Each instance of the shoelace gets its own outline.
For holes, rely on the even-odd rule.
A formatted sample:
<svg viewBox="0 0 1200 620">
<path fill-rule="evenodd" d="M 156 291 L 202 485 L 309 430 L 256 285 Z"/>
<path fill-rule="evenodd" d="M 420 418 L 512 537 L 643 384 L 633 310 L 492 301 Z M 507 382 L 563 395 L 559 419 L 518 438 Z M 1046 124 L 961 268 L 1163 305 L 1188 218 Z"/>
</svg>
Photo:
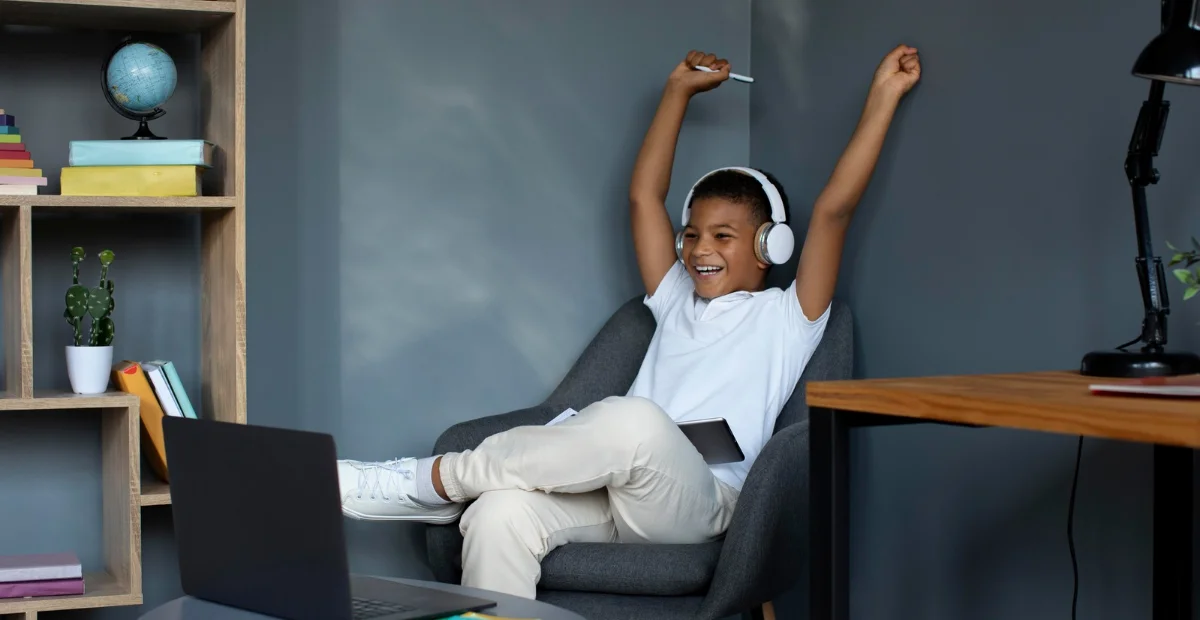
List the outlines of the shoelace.
<svg viewBox="0 0 1200 620">
<path fill-rule="evenodd" d="M 401 486 L 401 478 L 408 480 L 414 480 L 414 472 L 410 469 L 403 469 L 401 465 L 409 459 L 395 459 L 379 463 L 360 463 L 358 467 L 359 472 L 357 490 L 357 498 L 362 499 L 364 491 L 369 491 L 369 498 L 374 500 L 377 490 L 384 501 L 390 501 L 388 491 L 392 490 L 397 498 L 404 495 Z"/>
</svg>

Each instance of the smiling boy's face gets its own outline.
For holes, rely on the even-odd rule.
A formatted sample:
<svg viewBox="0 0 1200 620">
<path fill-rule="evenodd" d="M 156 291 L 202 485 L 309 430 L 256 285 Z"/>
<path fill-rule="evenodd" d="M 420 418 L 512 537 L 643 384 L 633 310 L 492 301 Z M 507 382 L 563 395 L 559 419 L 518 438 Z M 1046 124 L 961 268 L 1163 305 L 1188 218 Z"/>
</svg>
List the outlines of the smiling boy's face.
<svg viewBox="0 0 1200 620">
<path fill-rule="evenodd" d="M 758 226 L 754 219 L 754 211 L 750 205 L 715 197 L 706 197 L 693 201 L 688 225 L 684 228 L 683 258 L 689 274 L 693 280 L 697 294 L 706 299 L 712 299 L 737 291 L 756 291 L 762 289 L 768 265 L 757 258 L 753 246 Z"/>
</svg>

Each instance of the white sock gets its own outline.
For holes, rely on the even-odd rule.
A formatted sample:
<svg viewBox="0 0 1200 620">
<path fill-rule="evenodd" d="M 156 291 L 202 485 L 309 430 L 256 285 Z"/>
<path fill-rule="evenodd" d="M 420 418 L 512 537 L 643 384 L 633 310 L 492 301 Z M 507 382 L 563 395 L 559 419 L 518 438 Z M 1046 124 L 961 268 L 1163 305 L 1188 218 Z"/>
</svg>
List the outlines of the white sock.
<svg viewBox="0 0 1200 620">
<path fill-rule="evenodd" d="M 439 457 L 435 456 L 419 459 L 417 461 L 416 473 L 417 479 L 417 500 L 423 503 L 434 505 L 448 504 L 450 502 L 439 495 L 436 490 L 433 483 L 433 469 L 435 461 Z"/>
</svg>

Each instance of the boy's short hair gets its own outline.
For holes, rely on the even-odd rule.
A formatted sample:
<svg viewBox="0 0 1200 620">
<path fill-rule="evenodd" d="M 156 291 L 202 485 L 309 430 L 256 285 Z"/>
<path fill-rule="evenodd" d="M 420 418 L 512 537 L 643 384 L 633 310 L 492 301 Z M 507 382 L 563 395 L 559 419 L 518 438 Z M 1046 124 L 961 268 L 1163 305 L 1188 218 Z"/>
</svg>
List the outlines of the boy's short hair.
<svg viewBox="0 0 1200 620">
<path fill-rule="evenodd" d="M 736 171 L 726 170 L 712 174 L 696 185 L 693 191 L 692 202 L 704 198 L 718 198 L 752 207 L 752 223 L 756 229 L 764 223 L 772 220 L 770 202 L 759 181 L 753 177 Z M 765 176 L 777 189 L 782 200 L 785 217 L 790 225 L 791 221 L 789 201 L 783 187 L 775 177 L 767 172 L 756 169 Z"/>
</svg>

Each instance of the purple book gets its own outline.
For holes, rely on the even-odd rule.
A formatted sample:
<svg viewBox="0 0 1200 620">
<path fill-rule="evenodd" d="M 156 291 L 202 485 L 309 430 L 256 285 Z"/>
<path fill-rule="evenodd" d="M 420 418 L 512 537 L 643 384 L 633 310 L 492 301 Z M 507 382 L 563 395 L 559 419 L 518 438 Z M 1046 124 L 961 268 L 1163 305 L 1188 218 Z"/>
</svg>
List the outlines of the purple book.
<svg viewBox="0 0 1200 620">
<path fill-rule="evenodd" d="M 80 578 L 73 579 L 55 579 L 47 580 L 0 583 L 0 598 L 16 598 L 46 596 L 75 595 L 84 594 L 85 590 L 84 580 Z"/>
<path fill-rule="evenodd" d="M 17 555 L 0 556 L 0 584 L 4 583 L 37 581 L 57 579 L 77 579 L 82 578 L 82 568 L 79 560 L 74 553 L 58 553 Z"/>
<path fill-rule="evenodd" d="M 0 114 L 0 125 L 13 126 L 15 125 L 15 117 L 12 115 Z"/>
</svg>

